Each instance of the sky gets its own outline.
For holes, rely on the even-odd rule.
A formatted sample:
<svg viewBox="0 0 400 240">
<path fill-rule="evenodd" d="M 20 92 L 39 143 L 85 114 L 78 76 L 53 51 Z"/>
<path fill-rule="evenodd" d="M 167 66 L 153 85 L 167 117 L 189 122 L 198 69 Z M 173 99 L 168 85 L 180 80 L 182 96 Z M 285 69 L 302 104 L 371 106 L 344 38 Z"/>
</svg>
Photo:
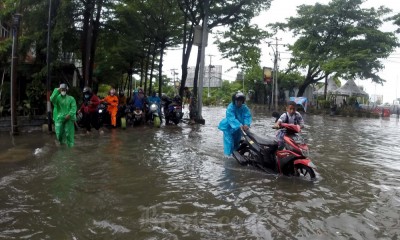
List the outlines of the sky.
<svg viewBox="0 0 400 240">
<path fill-rule="evenodd" d="M 387 102 L 392 103 L 395 98 L 400 98 L 400 50 L 398 47 L 388 59 L 382 61 L 385 67 L 378 75 L 387 81 L 383 85 L 372 83 L 371 80 L 365 80 L 355 79 L 356 84 L 364 87 L 364 90 L 370 95 L 383 95 L 383 102 Z M 297 14 L 297 6 L 302 4 L 313 5 L 318 2 L 322 4 L 327 4 L 329 0 L 273 0 L 270 8 L 262 13 L 257 18 L 253 19 L 253 23 L 258 25 L 260 28 L 264 28 L 266 24 L 277 22 L 283 22 L 288 18 Z M 223 65 L 222 79 L 231 81 L 235 80 L 238 69 L 227 70 L 235 66 L 234 63 L 226 59 L 222 59 L 221 55 L 217 47 L 213 44 L 209 44 L 206 49 L 205 65 L 210 65 L 210 57 L 207 55 L 212 55 L 211 60 L 213 65 Z M 175 49 L 167 50 L 163 68 L 166 75 L 172 78 L 172 69 L 179 73 L 178 78 L 180 75 L 182 49 Z M 362 5 L 366 8 L 384 6 L 393 10 L 393 13 L 400 13 L 400 5 L 397 0 L 368 0 Z M 262 51 L 260 67 L 272 67 L 273 63 L 272 59 L 273 51 L 271 47 L 268 47 L 267 43 L 263 43 L 261 46 Z M 285 69 L 290 58 L 290 53 L 284 46 L 278 46 L 280 54 L 279 69 Z M 277 35 L 278 39 L 282 39 L 277 43 L 281 44 L 294 43 L 295 39 L 293 38 L 291 33 L 284 33 L 282 32 Z M 189 66 L 194 66 L 197 55 L 197 47 L 193 47 L 189 62 Z M 385 23 L 381 29 L 383 31 L 394 31 L 397 27 L 389 23 Z M 215 41 L 212 34 L 208 37 L 214 39 L 208 43 Z M 396 36 L 400 39 L 400 33 Z M 266 41 L 271 41 L 271 39 L 266 39 Z M 342 80 L 342 85 L 346 82 Z"/>
</svg>

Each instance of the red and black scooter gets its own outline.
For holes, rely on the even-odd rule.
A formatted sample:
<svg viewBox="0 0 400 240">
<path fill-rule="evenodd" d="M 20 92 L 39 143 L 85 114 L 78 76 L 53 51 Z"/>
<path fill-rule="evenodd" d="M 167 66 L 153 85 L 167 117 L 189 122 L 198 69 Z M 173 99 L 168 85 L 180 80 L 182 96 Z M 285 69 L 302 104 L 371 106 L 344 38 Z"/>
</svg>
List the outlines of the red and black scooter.
<svg viewBox="0 0 400 240">
<path fill-rule="evenodd" d="M 244 139 L 237 150 L 233 152 L 234 158 L 242 165 L 252 165 L 268 172 L 273 171 L 288 176 L 301 176 L 312 179 L 316 179 L 315 166 L 308 157 L 309 149 L 303 138 L 299 134 L 301 130 L 299 125 L 289 124 L 282 123 L 280 131 L 285 131 L 284 140 L 284 149 L 278 149 L 278 144 L 275 136 L 273 136 L 266 138 L 258 136 L 249 130 L 245 131 L 242 130 Z"/>
</svg>

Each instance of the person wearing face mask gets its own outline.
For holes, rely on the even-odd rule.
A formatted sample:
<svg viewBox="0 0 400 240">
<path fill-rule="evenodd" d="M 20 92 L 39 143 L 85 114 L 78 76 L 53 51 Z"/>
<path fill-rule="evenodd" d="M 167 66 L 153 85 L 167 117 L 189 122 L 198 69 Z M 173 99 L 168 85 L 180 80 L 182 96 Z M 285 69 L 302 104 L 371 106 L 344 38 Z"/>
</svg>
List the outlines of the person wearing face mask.
<svg viewBox="0 0 400 240">
<path fill-rule="evenodd" d="M 54 107 L 53 112 L 53 118 L 55 126 L 56 137 L 60 144 L 65 144 L 69 147 L 74 146 L 74 140 L 75 128 L 74 123 L 76 119 L 76 114 L 77 108 L 75 98 L 67 94 L 68 88 L 66 84 L 60 84 L 59 88 L 55 88 L 51 96 L 50 95 L 50 100 Z"/>
<path fill-rule="evenodd" d="M 115 89 L 112 89 L 109 91 L 109 95 L 105 97 L 102 101 L 108 102 L 107 103 L 107 110 L 111 116 L 111 125 L 115 128 L 117 124 L 116 125 L 117 121 L 118 103 L 118 97 L 114 94 L 116 93 Z"/>
<path fill-rule="evenodd" d="M 239 143 L 242 135 L 241 129 L 245 131 L 248 130 L 252 121 L 252 116 L 250 110 L 245 103 L 245 96 L 242 92 L 238 91 L 232 97 L 232 102 L 228 106 L 226 112 L 226 116 L 219 124 L 218 128 L 223 132 L 224 154 L 230 157 L 234 150 L 235 150 L 239 147 Z"/>
<path fill-rule="evenodd" d="M 78 113 L 82 113 L 82 118 L 83 124 L 86 129 L 88 134 L 91 130 L 91 127 L 96 128 L 94 129 L 99 130 L 100 126 L 98 118 L 98 115 L 97 108 L 100 102 L 100 100 L 92 91 L 90 87 L 84 87 L 83 92 L 83 102 L 79 110 L 78 109 Z M 98 133 L 102 133 L 101 129 Z"/>
</svg>

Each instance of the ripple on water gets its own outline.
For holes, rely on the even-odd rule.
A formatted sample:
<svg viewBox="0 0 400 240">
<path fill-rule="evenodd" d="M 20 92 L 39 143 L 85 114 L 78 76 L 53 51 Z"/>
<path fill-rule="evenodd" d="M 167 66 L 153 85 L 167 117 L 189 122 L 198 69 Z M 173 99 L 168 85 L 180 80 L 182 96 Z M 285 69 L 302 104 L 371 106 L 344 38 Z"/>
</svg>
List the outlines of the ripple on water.
<svg viewBox="0 0 400 240">
<path fill-rule="evenodd" d="M 130 128 L 124 131 L 116 130 L 106 130 L 104 135 L 77 136 L 74 149 L 54 148 L 51 142 L 26 144 L 16 147 L 28 149 L 28 161 L 6 164 L 0 170 L 0 230 L 0 238 L 75 239 L 87 238 L 94 239 L 309 239 L 390 239 L 400 235 L 400 196 L 398 167 L 400 131 L 396 122 L 376 119 L 360 119 L 306 115 L 307 126 L 303 133 L 310 146 L 310 158 L 318 168 L 318 180 L 312 182 L 266 173 L 251 167 L 242 166 L 232 159 L 223 157 L 222 132 L 217 129 L 218 124 L 225 114 L 225 108 L 203 108 L 206 126 L 163 126 L 159 129 L 148 127 Z M 266 113 L 254 111 L 253 130 L 261 135 L 274 135 L 275 131 L 270 127 L 274 120 Z M 39 149 L 34 157 L 35 149 Z"/>
</svg>

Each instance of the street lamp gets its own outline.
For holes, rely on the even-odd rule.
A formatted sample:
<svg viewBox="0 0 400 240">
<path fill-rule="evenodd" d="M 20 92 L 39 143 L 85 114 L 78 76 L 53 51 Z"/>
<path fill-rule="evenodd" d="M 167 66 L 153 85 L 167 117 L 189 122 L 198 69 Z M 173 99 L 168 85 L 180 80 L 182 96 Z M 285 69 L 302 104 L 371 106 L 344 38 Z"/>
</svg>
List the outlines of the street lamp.
<svg viewBox="0 0 400 240">
<path fill-rule="evenodd" d="M 18 33 L 20 22 L 21 16 L 22 15 L 17 13 L 13 15 L 12 28 L 13 37 L 12 52 L 11 74 L 11 84 L 10 88 L 11 94 L 11 135 L 13 135 L 17 134 L 18 130 L 17 126 L 16 105 L 16 98 L 17 90 L 16 92 L 17 74 L 17 70 L 16 70 L 18 62 L 17 47 L 18 49 Z"/>
</svg>

